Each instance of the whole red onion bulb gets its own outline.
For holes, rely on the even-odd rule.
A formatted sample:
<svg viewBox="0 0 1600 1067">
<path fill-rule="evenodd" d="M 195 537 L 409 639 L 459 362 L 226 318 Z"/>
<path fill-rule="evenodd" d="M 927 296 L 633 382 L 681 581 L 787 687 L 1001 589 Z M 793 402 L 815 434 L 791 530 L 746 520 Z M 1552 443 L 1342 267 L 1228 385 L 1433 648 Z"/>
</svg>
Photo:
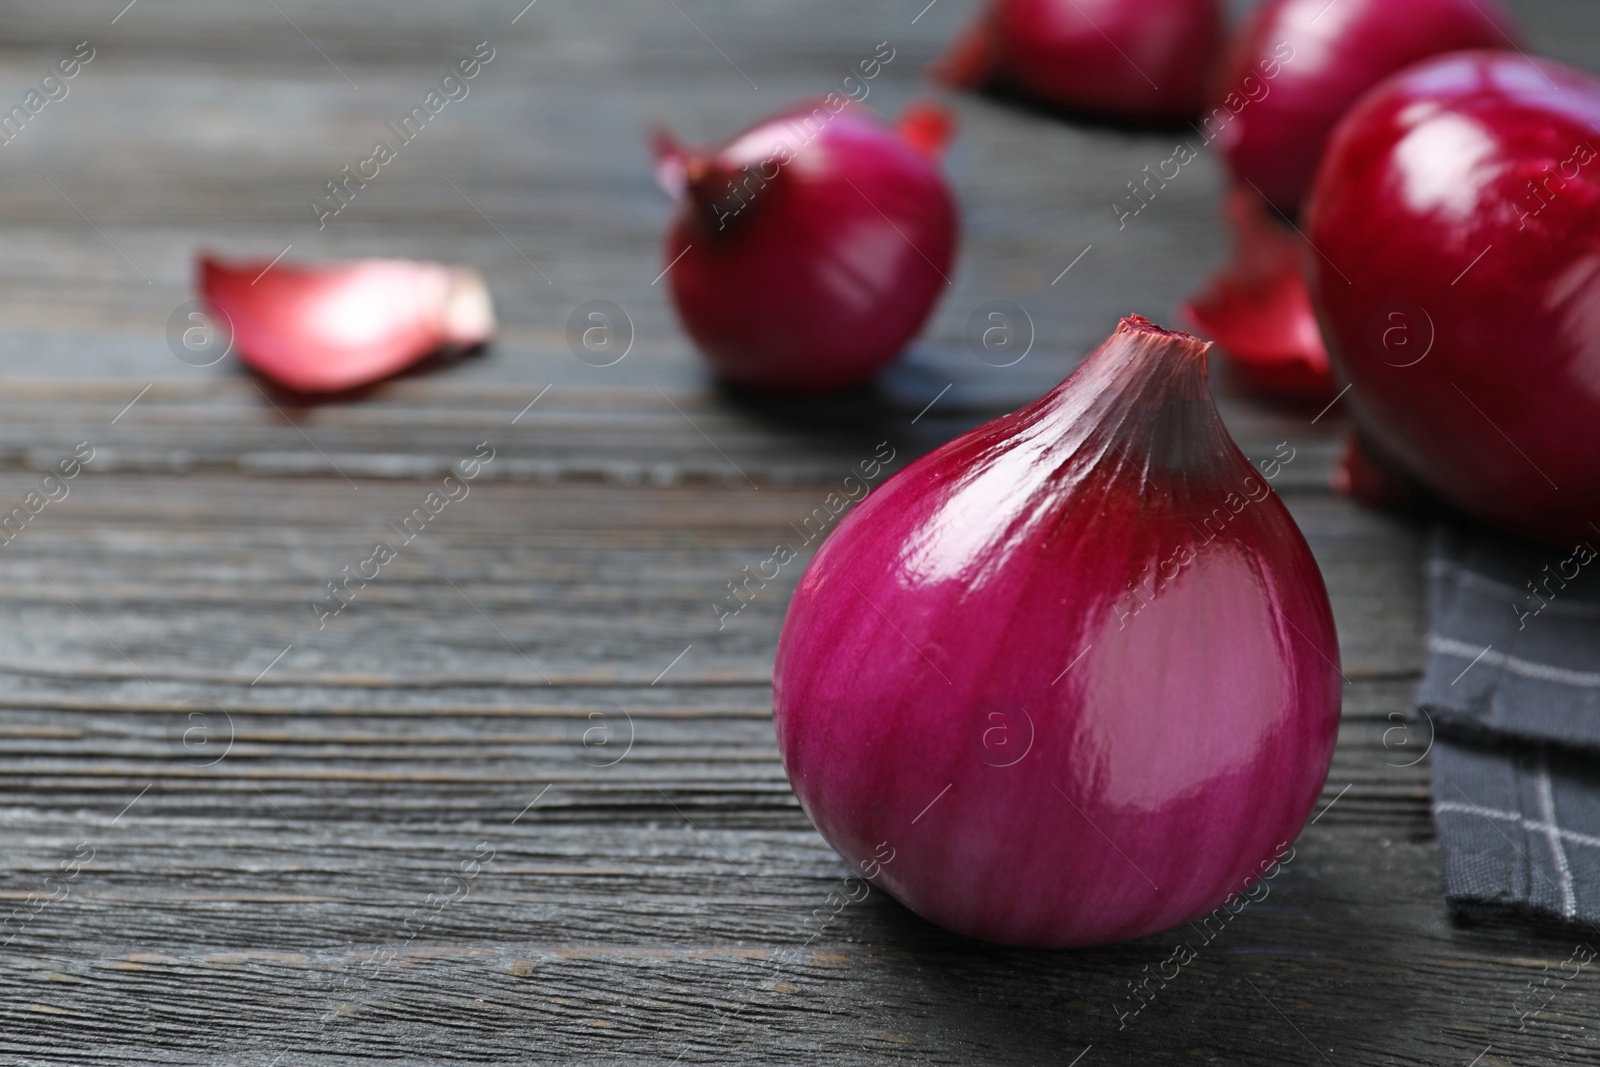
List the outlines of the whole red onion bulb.
<svg viewBox="0 0 1600 1067">
<path fill-rule="evenodd" d="M 1289 513 L 1227 435 L 1206 387 L 1206 343 L 1132 317 L 1064 383 L 1035 403 L 962 436 L 913 464 L 859 504 L 819 550 L 796 590 L 778 646 L 773 699 L 778 742 L 795 792 L 820 832 L 842 855 L 906 905 L 935 923 L 974 937 L 1033 946 L 1080 946 L 1142 936 L 1197 917 L 1239 891 L 1301 829 L 1328 771 L 1341 705 L 1337 641 L 1321 574 Z"/>
<path fill-rule="evenodd" d="M 757 390 L 800 394 L 838 391 L 863 384 L 896 356 L 921 327 L 949 282 L 957 241 L 956 205 L 936 162 L 950 124 L 944 112 L 927 104 L 916 107 L 893 129 L 837 94 L 758 124 L 719 147 L 699 152 L 684 148 L 664 136 L 657 140 L 657 179 L 682 202 L 667 234 L 663 265 L 682 324 L 720 376 L 732 383 Z"/>
<path fill-rule="evenodd" d="M 1099 116 L 1154 122 L 1191 120 L 1202 106 L 1208 71 L 1222 40 L 1222 16 L 1218 0 L 992 0 L 982 16 L 937 65 L 934 73 L 947 83 L 963 87 L 1003 87 L 1050 106 Z"/>
<path fill-rule="evenodd" d="M 1593 536 L 1600 517 L 1600 130 L 1600 80 L 1548 61 L 1501 52 L 1474 52 L 1438 58 L 1410 68 L 1367 95 L 1337 127 L 1308 206 L 1307 235 L 1322 255 L 1310 258 L 1312 287 L 1334 363 L 1350 383 L 1360 425 L 1384 454 L 1456 505 L 1501 526 L 1554 541 Z"/>
<path fill-rule="evenodd" d="M 1308 191 L 1328 137 L 1339 117 L 1367 90 L 1389 74 L 1426 57 L 1462 49 L 1513 47 L 1521 36 L 1514 20 L 1498 0 L 1265 0 L 1230 44 L 1214 84 L 1212 107 L 1202 119 L 1205 135 L 1217 139 L 1236 178 L 1251 184 L 1284 213 L 1295 215 Z"/>
</svg>

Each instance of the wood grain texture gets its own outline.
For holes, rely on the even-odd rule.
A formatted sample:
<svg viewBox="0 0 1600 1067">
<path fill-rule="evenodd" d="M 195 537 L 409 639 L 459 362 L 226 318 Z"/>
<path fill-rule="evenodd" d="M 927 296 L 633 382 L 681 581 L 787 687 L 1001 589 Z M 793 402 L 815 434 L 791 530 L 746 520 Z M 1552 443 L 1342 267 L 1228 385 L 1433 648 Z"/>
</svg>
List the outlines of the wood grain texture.
<svg viewBox="0 0 1600 1067">
<path fill-rule="evenodd" d="M 0 913 L 51 896 L 33 916 L 0 926 L 0 1063 L 404 1063 L 1471 1064 L 1593 1062 L 1596 978 L 1578 979 L 1524 1026 L 1516 999 L 1593 932 L 1454 922 L 1441 902 L 1427 790 L 1428 727 L 1408 715 L 1423 650 L 1420 524 L 1363 512 L 1325 492 L 1343 429 L 1341 412 L 1266 405 L 1215 375 L 1220 408 L 1247 455 L 1296 450 L 1276 483 L 1317 554 L 1334 603 L 1347 677 L 1344 721 L 1322 807 L 1263 902 L 1250 906 L 1123 1027 L 1117 1008 L 1188 932 L 1071 954 L 995 949 L 943 934 L 876 892 L 817 925 L 846 868 L 812 829 L 785 782 L 770 724 L 771 655 L 800 560 L 721 628 L 713 605 L 882 441 L 904 462 L 1051 387 L 1129 310 L 1164 318 L 1219 260 L 1218 166 L 1204 156 L 1123 231 L 1108 207 L 1127 179 L 1169 153 L 1172 136 L 1073 126 L 979 98 L 953 99 L 963 129 L 948 163 L 965 214 L 961 270 L 923 339 L 871 389 L 835 401 L 775 404 L 709 383 L 653 279 L 667 206 L 650 181 L 641 130 L 667 120 L 692 140 L 720 137 L 796 97 L 825 92 L 880 39 L 898 49 L 870 101 L 891 113 L 925 89 L 918 76 L 976 5 L 709 0 L 611 5 L 509 0 L 64 3 L 0 3 L 0 104 L 20 95 L 81 39 L 98 49 L 71 89 L 0 151 L 0 516 L 82 441 L 96 456 L 0 553 Z M 199 247 L 268 259 L 292 244 L 292 256 L 421 255 L 482 266 L 505 326 L 491 351 L 315 405 L 262 388 L 228 361 L 198 369 L 175 358 L 167 332 Z M 306 204 L 480 39 L 498 50 L 480 79 L 321 231 Z M 321 628 L 312 605 L 483 441 L 496 451 L 478 478 Z M 1517 2 L 1537 48 L 1582 65 L 1600 39 L 1600 14 L 1576 0 Z M 1004 298 L 1028 312 L 1036 347 L 1014 368 L 986 366 L 966 343 L 966 321 L 981 301 Z M 627 359 L 602 369 L 575 358 L 567 318 L 591 298 L 622 305 L 636 335 Z"/>
</svg>

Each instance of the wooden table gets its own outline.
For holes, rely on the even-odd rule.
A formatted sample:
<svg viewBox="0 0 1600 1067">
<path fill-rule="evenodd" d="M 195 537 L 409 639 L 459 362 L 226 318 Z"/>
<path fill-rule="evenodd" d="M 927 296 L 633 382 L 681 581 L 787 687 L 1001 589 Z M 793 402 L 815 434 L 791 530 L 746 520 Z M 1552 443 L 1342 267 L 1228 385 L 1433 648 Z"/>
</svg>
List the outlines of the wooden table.
<svg viewBox="0 0 1600 1067">
<path fill-rule="evenodd" d="M 1342 415 L 1264 405 L 1216 382 L 1229 427 L 1252 457 L 1289 442 L 1298 456 L 1277 483 L 1325 569 L 1350 678 L 1339 745 L 1322 806 L 1265 902 L 1252 906 L 1122 1030 L 1112 1005 L 1171 953 L 1172 936 L 1065 954 L 996 949 L 943 934 L 878 893 L 844 910 L 781 972 L 774 964 L 845 871 L 789 792 L 768 720 L 772 654 L 795 568 L 719 631 L 712 605 L 881 440 L 905 460 L 1052 385 L 1129 310 L 1163 319 L 1222 257 L 1216 159 L 1204 154 L 1120 232 L 1110 203 L 1182 136 L 1077 127 L 983 99 L 955 99 L 963 129 L 948 162 L 965 214 L 961 269 L 924 339 L 870 394 L 810 405 L 752 402 L 711 385 L 656 285 L 666 202 L 652 184 L 642 130 L 664 120 L 691 140 L 724 135 L 798 97 L 826 93 L 882 40 L 896 50 L 869 101 L 892 113 L 923 89 L 918 72 L 970 15 L 973 3 L 718 0 L 381 2 L 60 0 L 3 8 L 0 103 L 9 106 L 85 39 L 95 56 L 0 152 L 0 512 L 16 506 L 81 441 L 95 456 L 1 551 L 0 894 L 35 915 L 7 926 L 0 958 L 0 1060 L 6 1063 L 508 1062 L 1082 1064 L 1513 1064 L 1594 1061 L 1599 978 L 1578 979 L 1519 1031 L 1528 983 L 1559 967 L 1580 935 L 1511 923 L 1457 924 L 1442 904 L 1427 793 L 1426 731 L 1405 718 L 1422 659 L 1421 528 L 1327 495 Z M 489 276 L 504 326 L 492 351 L 326 404 L 295 401 L 224 362 L 197 368 L 174 357 L 195 250 L 268 258 L 394 255 L 479 264 Z M 309 204 L 482 40 L 495 50 L 481 74 L 322 229 Z M 321 629 L 311 604 L 484 441 L 495 455 L 478 479 Z M 1600 9 L 1580 0 L 1517 3 L 1538 49 L 1592 66 Z M 986 366 L 964 341 L 973 309 L 1000 298 L 1027 310 L 1037 343 L 1015 367 Z M 634 343 L 620 364 L 594 367 L 568 346 L 568 316 L 590 299 L 624 308 Z"/>
</svg>

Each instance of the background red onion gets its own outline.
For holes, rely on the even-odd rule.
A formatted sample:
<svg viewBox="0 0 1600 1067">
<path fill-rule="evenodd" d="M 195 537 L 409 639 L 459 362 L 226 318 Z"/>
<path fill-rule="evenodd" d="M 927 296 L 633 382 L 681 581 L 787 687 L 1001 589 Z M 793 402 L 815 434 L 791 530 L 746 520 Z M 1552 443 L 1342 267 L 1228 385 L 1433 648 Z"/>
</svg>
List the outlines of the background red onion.
<svg viewBox="0 0 1600 1067">
<path fill-rule="evenodd" d="M 1253 185 L 1284 213 L 1297 214 L 1314 175 L 1327 138 L 1337 120 L 1360 95 L 1384 77 L 1428 56 L 1461 49 L 1510 47 L 1521 38 L 1514 19 L 1497 0 L 1268 0 L 1256 10 L 1229 47 L 1213 88 L 1214 108 L 1222 110 L 1228 93 L 1239 93 L 1252 75 L 1266 87 L 1265 94 L 1223 120 L 1217 109 L 1207 113 L 1219 118 L 1220 142 L 1235 176 Z M 1271 80 L 1260 79 L 1261 64 L 1277 60 L 1282 68 Z M 1291 48 L 1293 58 L 1285 63 L 1278 51 L 1281 43 Z"/>
<path fill-rule="evenodd" d="M 794 790 L 821 833 L 850 863 L 872 871 L 881 845 L 895 850 L 876 881 L 925 918 L 970 936 L 1036 946 L 1084 945 L 1151 934 L 1214 908 L 1259 872 L 1259 863 L 1296 836 L 1325 781 L 1340 705 L 1337 640 L 1321 576 L 1292 518 L 1227 435 L 1205 386 L 1206 344 L 1133 317 L 1064 383 L 1035 403 L 966 434 L 913 464 L 860 504 L 818 551 L 791 603 L 778 649 L 773 703 L 778 739 Z"/>
<path fill-rule="evenodd" d="M 1003 86 L 1038 101 L 1064 109 L 1125 119 L 1171 122 L 1193 119 L 1203 100 L 1208 71 L 1222 38 L 1222 14 L 1217 0 L 994 0 L 935 69 L 946 82 L 963 87 Z"/>
<path fill-rule="evenodd" d="M 672 295 L 685 328 L 722 378 L 741 386 L 782 393 L 821 393 L 861 385 L 895 357 L 919 330 L 950 280 L 957 240 L 957 208 L 935 159 L 950 126 L 942 111 L 924 105 L 909 111 L 904 131 L 883 125 L 864 109 L 833 96 L 837 109 L 819 100 L 765 121 L 713 149 L 697 153 L 663 139 L 658 146 L 658 176 L 665 188 L 682 194 L 681 207 L 668 232 L 663 256 Z"/>
<path fill-rule="evenodd" d="M 1454 503 L 1494 523 L 1553 540 L 1594 536 L 1600 513 L 1600 169 L 1600 80 L 1549 61 L 1531 61 L 1511 53 L 1479 52 L 1442 57 L 1411 68 L 1373 91 L 1339 124 L 1308 206 L 1308 237 L 1326 255 L 1310 259 L 1312 285 L 1334 361 L 1350 382 L 1363 428 L 1384 452 Z"/>
</svg>

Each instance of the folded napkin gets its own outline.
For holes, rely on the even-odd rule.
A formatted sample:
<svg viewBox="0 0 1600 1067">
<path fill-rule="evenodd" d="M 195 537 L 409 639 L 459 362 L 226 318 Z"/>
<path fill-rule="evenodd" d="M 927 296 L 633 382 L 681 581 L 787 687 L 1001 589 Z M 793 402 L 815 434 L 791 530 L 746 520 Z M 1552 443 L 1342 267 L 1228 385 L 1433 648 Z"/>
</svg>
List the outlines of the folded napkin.
<svg viewBox="0 0 1600 1067">
<path fill-rule="evenodd" d="M 1429 656 L 1417 703 L 1433 726 L 1432 789 L 1447 901 L 1454 907 L 1536 914 L 1570 921 L 1600 921 L 1600 551 L 1600 534 L 1571 547 L 1539 545 L 1452 521 L 1437 528 L 1429 554 Z"/>
</svg>

